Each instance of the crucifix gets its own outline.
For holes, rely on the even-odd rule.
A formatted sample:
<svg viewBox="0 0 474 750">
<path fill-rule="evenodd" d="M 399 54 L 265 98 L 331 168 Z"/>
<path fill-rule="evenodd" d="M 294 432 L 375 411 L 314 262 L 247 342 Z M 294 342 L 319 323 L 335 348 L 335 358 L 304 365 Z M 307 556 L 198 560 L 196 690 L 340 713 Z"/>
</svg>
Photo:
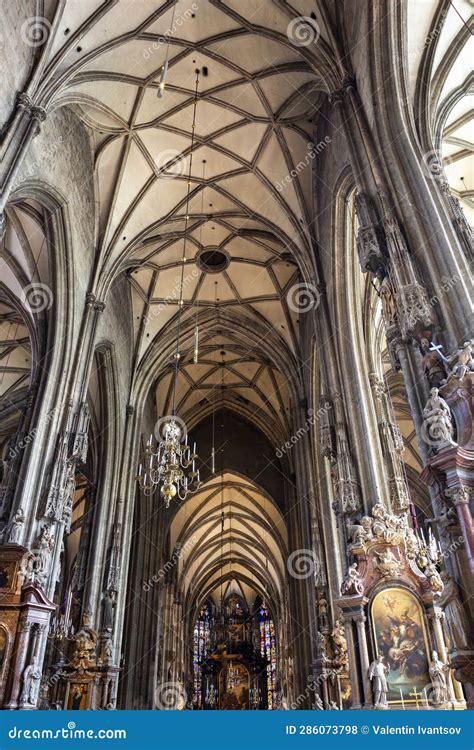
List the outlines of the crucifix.
<svg viewBox="0 0 474 750">
<path fill-rule="evenodd" d="M 434 342 L 431 342 L 431 347 L 430 345 L 429 351 L 437 352 L 445 362 L 448 362 L 448 360 L 441 351 L 443 347 L 439 344 L 435 344 Z"/>
<path fill-rule="evenodd" d="M 416 702 L 416 707 L 418 711 L 419 707 L 418 697 L 422 698 L 421 697 L 422 693 L 417 691 L 416 685 L 411 692 L 409 694 L 410 697 L 414 697 Z"/>
</svg>

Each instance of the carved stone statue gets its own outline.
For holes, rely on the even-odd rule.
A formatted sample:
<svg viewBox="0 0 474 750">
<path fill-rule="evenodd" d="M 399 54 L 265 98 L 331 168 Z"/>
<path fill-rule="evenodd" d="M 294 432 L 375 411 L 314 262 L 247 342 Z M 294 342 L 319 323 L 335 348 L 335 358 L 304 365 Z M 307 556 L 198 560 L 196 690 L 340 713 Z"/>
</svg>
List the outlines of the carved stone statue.
<svg viewBox="0 0 474 750">
<path fill-rule="evenodd" d="M 341 595 L 362 595 L 364 591 L 362 580 L 357 568 L 357 563 L 352 563 L 349 567 L 345 577 L 341 585 Z"/>
<path fill-rule="evenodd" d="M 76 669 L 86 669 L 94 664 L 96 660 L 96 651 L 97 637 L 94 631 L 87 627 L 83 627 L 72 639 L 75 644 L 72 661 L 72 666 Z"/>
<path fill-rule="evenodd" d="M 432 660 L 429 667 L 429 672 L 432 683 L 432 688 L 431 699 L 434 705 L 438 705 L 446 703 L 449 699 L 448 682 L 449 667 L 439 659 L 437 651 L 432 651 Z"/>
<path fill-rule="evenodd" d="M 451 507 L 446 507 L 441 510 L 439 514 L 432 519 L 428 519 L 428 521 L 435 522 L 439 526 L 444 529 L 448 529 L 451 527 L 456 526 L 458 522 L 458 518 L 455 510 Z"/>
<path fill-rule="evenodd" d="M 62 511 L 62 519 L 65 524 L 65 529 L 66 533 L 69 533 L 73 506 L 76 482 L 75 471 L 75 463 L 68 463 L 65 486 L 63 494 Z"/>
<path fill-rule="evenodd" d="M 438 350 L 431 349 L 430 342 L 427 338 L 422 338 L 420 344 L 421 351 L 423 355 L 422 363 L 422 367 L 428 381 L 430 388 L 434 387 L 438 387 L 446 380 L 447 374 L 446 366 Z"/>
<path fill-rule="evenodd" d="M 387 699 L 388 687 L 386 677 L 389 671 L 388 667 L 385 666 L 383 662 L 383 655 L 379 654 L 376 660 L 371 663 L 369 669 L 369 678 L 372 682 L 374 697 L 374 707 L 383 709 L 388 708 Z"/>
<path fill-rule="evenodd" d="M 425 433 L 425 439 L 428 444 L 433 445 L 439 449 L 450 445 L 454 445 L 452 419 L 449 407 L 445 400 L 439 394 L 438 388 L 433 387 L 431 390 L 431 396 L 428 400 L 423 410 L 424 423 L 423 424 L 423 429 Z"/>
<path fill-rule="evenodd" d="M 107 638 L 104 642 L 104 655 L 107 661 L 109 661 L 113 656 L 113 645 L 112 640 L 111 638 Z"/>
<path fill-rule="evenodd" d="M 372 527 L 374 537 L 385 541 L 391 544 L 396 545 L 402 543 L 404 534 L 401 525 L 401 517 L 396 516 L 387 512 L 385 508 L 380 502 L 373 506 L 372 511 L 373 520 Z"/>
<path fill-rule="evenodd" d="M 373 539 L 372 526 L 372 518 L 365 516 L 360 519 L 359 523 L 352 524 L 349 520 L 347 526 L 350 542 L 355 546 L 363 546 L 367 541 L 371 541 Z"/>
<path fill-rule="evenodd" d="M 455 378 L 462 381 L 467 373 L 474 371 L 474 363 L 473 350 L 471 342 L 465 342 L 462 348 L 458 349 L 457 353 L 450 358 L 450 362 L 454 360 L 454 365 L 448 375 L 448 380 Z"/>
<path fill-rule="evenodd" d="M 429 562 L 425 569 L 424 568 L 424 573 L 428 580 L 431 588 L 434 593 L 441 593 L 444 588 L 444 584 L 441 577 L 433 562 Z"/>
<path fill-rule="evenodd" d="M 396 557 L 391 549 L 387 547 L 384 551 L 375 553 L 379 559 L 376 561 L 375 566 L 380 573 L 385 577 L 395 576 L 400 573 L 402 566 L 401 561 Z"/>
<path fill-rule="evenodd" d="M 106 591 L 102 600 L 102 629 L 107 631 L 111 631 L 113 627 L 114 619 L 114 612 L 115 600 L 113 591 L 110 590 Z"/>
<path fill-rule="evenodd" d="M 90 410 L 87 402 L 83 402 L 80 407 L 77 417 L 77 422 L 75 427 L 72 453 L 72 457 L 79 461 L 81 463 L 85 463 L 87 458 L 88 444 L 88 432 L 90 420 Z"/>
<path fill-rule="evenodd" d="M 378 293 L 381 300 L 384 319 L 387 327 L 396 325 L 397 319 L 397 310 L 392 283 L 387 274 L 384 278 L 379 288 Z"/>
<path fill-rule="evenodd" d="M 38 665 L 38 658 L 36 655 L 31 663 L 26 667 L 23 674 L 23 685 L 21 695 L 20 704 L 24 706 L 26 705 L 35 706 L 37 701 L 41 679 L 41 672 Z"/>
<path fill-rule="evenodd" d="M 18 543 L 20 537 L 21 531 L 25 518 L 23 511 L 21 507 L 19 507 L 14 514 L 9 524 L 8 528 L 7 539 L 9 543 Z"/>
<path fill-rule="evenodd" d="M 321 631 L 317 631 L 316 637 L 317 639 L 317 645 L 319 653 L 323 659 L 328 659 L 327 650 L 327 638 Z"/>
<path fill-rule="evenodd" d="M 330 637 L 333 654 L 333 661 L 339 666 L 347 666 L 348 661 L 347 652 L 347 644 L 345 630 L 343 623 L 339 620 L 336 620 L 333 628 L 330 634 Z"/>
<path fill-rule="evenodd" d="M 317 591 L 317 607 L 318 621 L 320 625 L 323 629 L 327 627 L 327 623 L 328 605 L 326 595 L 324 591 Z"/>
<path fill-rule="evenodd" d="M 51 553 L 54 546 L 55 537 L 52 534 L 49 526 L 44 525 L 35 541 L 34 548 L 26 555 L 25 570 L 25 581 L 42 586 L 48 576 Z"/>
</svg>

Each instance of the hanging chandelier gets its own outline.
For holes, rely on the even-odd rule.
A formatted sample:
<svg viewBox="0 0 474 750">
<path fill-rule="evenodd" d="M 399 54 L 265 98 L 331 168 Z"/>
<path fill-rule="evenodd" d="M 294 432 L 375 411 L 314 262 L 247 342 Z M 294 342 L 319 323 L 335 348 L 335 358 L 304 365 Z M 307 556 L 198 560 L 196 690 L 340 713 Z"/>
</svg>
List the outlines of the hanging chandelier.
<svg viewBox="0 0 474 750">
<path fill-rule="evenodd" d="M 188 443 L 187 432 L 183 422 L 176 414 L 176 391 L 179 372 L 181 320 L 183 304 L 184 272 L 186 261 L 186 250 L 189 215 L 189 205 L 195 133 L 199 78 L 199 70 L 196 70 L 196 76 L 188 178 L 181 275 L 177 325 L 176 348 L 174 357 L 173 382 L 172 414 L 159 420 L 155 429 L 156 445 L 152 434 L 144 448 L 137 478 L 139 485 L 145 496 L 151 496 L 160 484 L 160 494 L 167 509 L 170 505 L 170 501 L 176 497 L 183 501 L 189 492 L 198 488 L 200 483 L 199 469 L 196 470 L 196 446 L 195 442 L 192 451 Z M 196 331 L 194 359 L 197 360 L 197 333 Z"/>
<path fill-rule="evenodd" d="M 138 481 L 146 497 L 153 494 L 157 485 L 161 485 L 160 494 L 164 501 L 165 507 L 169 507 L 170 501 L 176 497 L 183 501 L 189 492 L 197 488 L 200 482 L 199 469 L 196 470 L 196 462 L 197 456 L 195 442 L 192 451 L 183 433 L 183 429 L 176 418 L 171 417 L 161 425 L 162 438 L 155 449 L 151 435 L 143 453 L 142 462 L 139 467 Z"/>
</svg>

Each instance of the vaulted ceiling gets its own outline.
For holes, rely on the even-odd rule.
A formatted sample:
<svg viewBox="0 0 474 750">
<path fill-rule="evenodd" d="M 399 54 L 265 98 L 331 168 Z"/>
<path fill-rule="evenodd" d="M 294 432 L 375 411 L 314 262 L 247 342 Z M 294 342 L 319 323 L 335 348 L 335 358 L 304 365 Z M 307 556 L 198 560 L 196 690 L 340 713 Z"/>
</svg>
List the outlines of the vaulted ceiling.
<svg viewBox="0 0 474 750">
<path fill-rule="evenodd" d="M 34 378 L 35 371 L 42 366 L 44 324 L 45 316 L 53 303 L 50 276 L 50 261 L 48 251 L 48 231 L 44 210 L 34 201 L 24 202 L 7 208 L 8 219 L 6 232 L 0 251 L 0 403 L 2 427 L 6 435 L 11 435 L 20 417 L 29 386 Z"/>
<path fill-rule="evenodd" d="M 433 142 L 443 164 L 452 193 L 458 197 L 469 221 L 474 224 L 474 152 L 473 137 L 474 105 L 474 78 L 472 71 L 474 21 L 472 1 L 468 0 L 409 0 L 407 7 L 408 59 L 412 96 L 426 107 Z"/>
<path fill-rule="evenodd" d="M 182 318 L 184 327 L 209 310 L 233 310 L 236 315 L 258 323 L 263 336 L 271 333 L 294 358 L 299 354 L 299 315 L 293 299 L 295 287 L 314 271 L 312 234 L 314 146 L 314 115 L 334 73 L 325 24 L 314 2 L 300 0 L 290 3 L 278 0 L 209 0 L 203 3 L 143 0 L 135 3 L 65 0 L 48 33 L 43 91 L 51 108 L 71 106 L 89 129 L 95 164 L 98 214 L 96 289 L 102 295 L 121 271 L 130 278 L 137 366 L 149 356 L 159 336 L 175 325 L 179 309 L 181 269 L 185 258 Z M 230 402 L 247 400 L 251 407 L 269 413 L 286 433 L 288 397 L 277 371 L 239 339 L 238 329 L 219 342 L 218 325 L 202 330 L 200 364 L 187 360 L 181 376 L 180 405 L 185 411 L 204 398 L 214 379 L 216 350 L 227 344 L 225 379 Z M 165 375 L 157 389 L 158 412 L 167 407 L 169 379 Z M 201 261 L 209 251 L 225 261 L 225 268 L 208 268 Z M 165 60 L 170 61 L 163 95 L 158 97 L 160 76 Z"/>
<path fill-rule="evenodd" d="M 179 549 L 179 588 L 185 593 L 185 611 L 198 610 L 207 598 L 212 597 L 217 605 L 221 597 L 228 592 L 228 586 L 238 584 L 239 589 L 250 607 L 257 594 L 277 607 L 282 602 L 286 572 L 287 542 L 287 533 L 284 519 L 274 503 L 258 486 L 240 475 L 225 471 L 214 476 L 199 489 L 176 513 L 170 529 L 170 554 Z"/>
</svg>

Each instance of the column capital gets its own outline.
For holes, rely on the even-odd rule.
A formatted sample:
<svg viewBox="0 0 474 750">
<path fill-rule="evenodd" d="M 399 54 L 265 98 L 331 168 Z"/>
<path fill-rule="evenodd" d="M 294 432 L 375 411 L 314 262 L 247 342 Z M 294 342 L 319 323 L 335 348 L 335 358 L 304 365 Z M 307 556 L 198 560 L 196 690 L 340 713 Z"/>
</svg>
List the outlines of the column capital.
<svg viewBox="0 0 474 750">
<path fill-rule="evenodd" d="M 460 485 L 456 487 L 449 488 L 445 491 L 445 495 L 450 498 L 453 502 L 454 506 L 469 504 L 471 495 L 472 493 L 472 489 L 464 485 Z"/>
</svg>

